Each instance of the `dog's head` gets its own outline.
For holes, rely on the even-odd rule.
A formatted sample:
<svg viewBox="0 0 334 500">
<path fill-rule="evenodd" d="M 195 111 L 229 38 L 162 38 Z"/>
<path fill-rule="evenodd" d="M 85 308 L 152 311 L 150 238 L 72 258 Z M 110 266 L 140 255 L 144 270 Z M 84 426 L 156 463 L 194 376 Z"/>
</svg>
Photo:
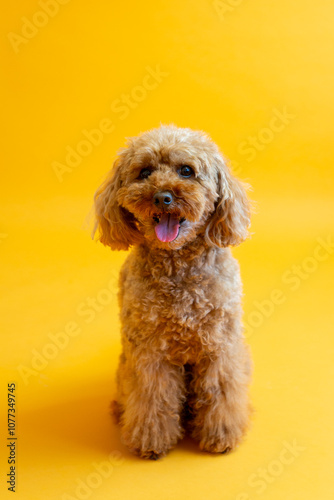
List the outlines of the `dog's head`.
<svg viewBox="0 0 334 500">
<path fill-rule="evenodd" d="M 101 243 L 115 249 L 128 249 L 129 245 L 139 244 L 145 241 L 153 247 L 169 249 L 178 249 L 202 234 L 209 245 L 225 246 L 238 244 L 246 238 L 249 221 L 249 206 L 243 185 L 231 173 L 217 147 L 204 133 L 170 126 L 163 126 L 128 140 L 128 146 L 121 151 L 108 177 L 95 194 L 96 226 L 99 230 Z"/>
</svg>

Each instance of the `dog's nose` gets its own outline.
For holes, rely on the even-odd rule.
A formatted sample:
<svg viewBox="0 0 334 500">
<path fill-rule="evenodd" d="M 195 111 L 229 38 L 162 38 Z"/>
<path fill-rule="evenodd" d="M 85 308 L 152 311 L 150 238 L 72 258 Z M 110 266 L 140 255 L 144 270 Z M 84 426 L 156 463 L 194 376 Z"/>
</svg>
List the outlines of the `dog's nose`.
<svg viewBox="0 0 334 500">
<path fill-rule="evenodd" d="M 171 204 L 173 200 L 173 197 L 171 193 L 169 192 L 158 192 L 154 194 L 153 200 L 154 204 L 159 207 L 167 206 Z"/>
</svg>

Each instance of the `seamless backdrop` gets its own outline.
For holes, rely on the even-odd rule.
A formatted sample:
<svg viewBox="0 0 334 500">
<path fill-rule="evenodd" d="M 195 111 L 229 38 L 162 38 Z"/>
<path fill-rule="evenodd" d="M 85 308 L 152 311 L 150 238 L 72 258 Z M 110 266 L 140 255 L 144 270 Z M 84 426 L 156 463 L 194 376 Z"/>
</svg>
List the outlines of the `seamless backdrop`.
<svg viewBox="0 0 334 500">
<path fill-rule="evenodd" d="M 334 266 L 333 79 L 334 6 L 331 0 L 310 1 L 222 0 L 125 2 L 62 0 L 24 0 L 4 6 L 1 18 L 2 90 L 0 259 L 2 264 L 1 279 L 0 498 L 14 496 L 8 489 L 7 383 L 16 383 L 16 498 L 21 499 L 194 499 L 331 499 L 333 494 L 333 288 Z M 114 378 L 120 346 L 116 277 L 127 253 L 113 252 L 89 239 L 89 216 L 93 195 L 127 137 L 168 122 L 207 131 L 230 160 L 234 172 L 252 185 L 251 197 L 255 202 L 251 239 L 233 251 L 240 262 L 244 286 L 245 333 L 252 348 L 255 369 L 251 391 L 255 412 L 252 428 L 238 451 L 226 456 L 211 456 L 202 452 L 187 438 L 165 459 L 149 463 L 131 456 L 120 442 L 118 430 L 107 413 L 115 388 Z"/>
</svg>

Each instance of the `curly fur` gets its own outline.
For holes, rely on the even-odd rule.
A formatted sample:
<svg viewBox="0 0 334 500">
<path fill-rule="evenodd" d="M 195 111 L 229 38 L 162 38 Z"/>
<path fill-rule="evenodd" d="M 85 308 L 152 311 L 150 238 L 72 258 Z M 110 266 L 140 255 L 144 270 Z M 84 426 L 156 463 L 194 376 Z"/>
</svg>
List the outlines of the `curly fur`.
<svg viewBox="0 0 334 500">
<path fill-rule="evenodd" d="M 240 244 L 246 237 L 249 224 L 249 206 L 244 187 L 231 173 L 216 145 L 204 133 L 170 126 L 163 126 L 129 140 L 127 147 L 121 150 L 110 174 L 95 195 L 96 225 L 101 243 L 117 250 L 133 247 L 121 270 L 119 295 L 122 326 L 122 352 L 117 374 L 118 398 L 113 410 L 118 414 L 123 440 L 131 451 L 147 459 L 165 455 L 183 435 L 186 428 L 198 442 L 201 449 L 214 453 L 230 451 L 240 442 L 249 422 L 250 408 L 248 394 L 251 366 L 248 349 L 243 340 L 241 320 L 241 284 L 238 264 L 227 246 Z M 157 238 L 154 228 L 157 209 L 153 202 L 154 193 L 167 191 L 173 194 L 173 203 L 165 210 L 183 219 L 177 238 L 166 244 Z M 189 178 L 180 177 L 179 167 L 189 165 L 195 173 Z M 138 178 L 142 168 L 150 168 L 152 174 L 146 179 Z"/>
</svg>

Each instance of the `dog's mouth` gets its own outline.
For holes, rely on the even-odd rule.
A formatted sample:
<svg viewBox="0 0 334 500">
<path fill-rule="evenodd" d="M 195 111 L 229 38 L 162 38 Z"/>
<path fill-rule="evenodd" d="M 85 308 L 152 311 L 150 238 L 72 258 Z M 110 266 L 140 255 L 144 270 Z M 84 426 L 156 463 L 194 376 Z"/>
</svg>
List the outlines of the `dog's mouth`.
<svg viewBox="0 0 334 500">
<path fill-rule="evenodd" d="M 172 242 L 178 237 L 180 229 L 181 224 L 186 220 L 184 217 L 180 217 L 172 213 L 165 212 L 158 214 L 154 214 L 153 219 L 156 223 L 155 228 L 155 232 L 158 239 L 162 242 Z"/>
</svg>

